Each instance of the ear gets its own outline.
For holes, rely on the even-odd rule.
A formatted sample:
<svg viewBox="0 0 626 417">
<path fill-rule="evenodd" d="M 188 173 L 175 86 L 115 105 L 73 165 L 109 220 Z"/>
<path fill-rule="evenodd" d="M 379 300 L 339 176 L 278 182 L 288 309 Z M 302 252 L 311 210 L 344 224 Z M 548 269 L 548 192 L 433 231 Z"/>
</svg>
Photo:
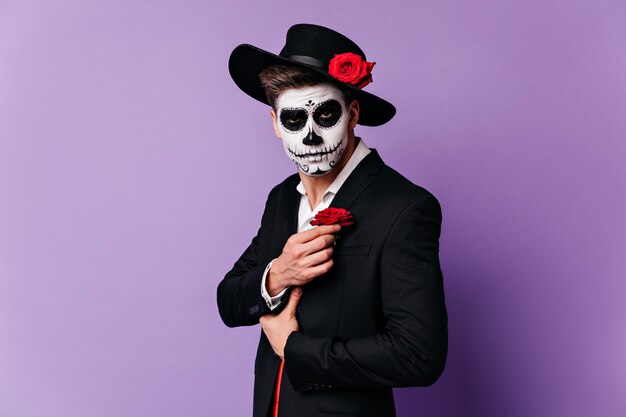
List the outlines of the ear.
<svg viewBox="0 0 626 417">
<path fill-rule="evenodd" d="M 272 109 L 270 112 L 270 117 L 271 115 L 274 130 L 275 134 L 279 140 L 282 140 L 282 137 L 278 126 L 277 117 L 275 111 Z"/>
<path fill-rule="evenodd" d="M 358 121 L 360 109 L 359 104 L 357 100 L 352 100 L 348 108 L 349 118 L 349 126 L 350 130 L 355 128 Z"/>
</svg>

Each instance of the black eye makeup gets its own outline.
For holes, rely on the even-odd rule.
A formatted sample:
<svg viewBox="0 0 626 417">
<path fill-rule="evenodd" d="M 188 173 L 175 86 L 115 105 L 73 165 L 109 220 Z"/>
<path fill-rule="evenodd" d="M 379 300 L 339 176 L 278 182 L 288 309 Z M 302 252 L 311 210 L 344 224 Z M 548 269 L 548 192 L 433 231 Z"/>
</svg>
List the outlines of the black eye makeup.
<svg viewBox="0 0 626 417">
<path fill-rule="evenodd" d="M 296 109 L 286 108 L 281 110 L 280 117 L 280 121 L 284 128 L 292 132 L 297 132 L 303 129 L 307 122 L 308 116 L 307 112 L 303 109 Z"/>
<path fill-rule="evenodd" d="M 313 118 L 316 124 L 323 128 L 329 128 L 335 126 L 341 118 L 342 114 L 342 109 L 340 103 L 336 100 L 332 99 L 322 103 L 318 105 L 313 115 Z"/>
</svg>

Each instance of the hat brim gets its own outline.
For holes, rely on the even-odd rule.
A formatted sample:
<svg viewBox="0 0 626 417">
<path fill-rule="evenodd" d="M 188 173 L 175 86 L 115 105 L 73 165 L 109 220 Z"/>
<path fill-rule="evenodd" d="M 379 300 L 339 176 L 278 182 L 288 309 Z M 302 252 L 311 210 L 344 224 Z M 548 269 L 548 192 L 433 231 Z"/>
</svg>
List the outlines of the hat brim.
<svg viewBox="0 0 626 417">
<path fill-rule="evenodd" d="M 243 44 L 236 47 L 231 54 L 229 61 L 229 71 L 232 78 L 239 88 L 254 99 L 269 105 L 265 92 L 260 82 L 259 73 L 270 65 L 287 65 L 312 70 L 324 76 L 331 83 L 350 91 L 352 97 L 358 101 L 360 106 L 358 124 L 366 126 L 379 126 L 391 120 L 396 112 L 395 107 L 389 102 L 363 90 L 346 83 L 337 80 L 322 69 L 283 57 L 266 51 L 249 44 Z"/>
</svg>

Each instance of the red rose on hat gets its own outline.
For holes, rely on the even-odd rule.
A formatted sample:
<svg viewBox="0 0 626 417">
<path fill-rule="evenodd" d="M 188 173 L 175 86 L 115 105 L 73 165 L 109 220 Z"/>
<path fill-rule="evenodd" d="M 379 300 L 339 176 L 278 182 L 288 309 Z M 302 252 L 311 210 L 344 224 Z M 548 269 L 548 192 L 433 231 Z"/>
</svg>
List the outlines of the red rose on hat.
<svg viewBox="0 0 626 417">
<path fill-rule="evenodd" d="M 363 60 L 361 56 L 350 52 L 337 54 L 330 60 L 328 73 L 335 78 L 352 85 L 360 89 L 372 82 L 373 82 L 371 72 L 375 62 L 368 62 Z"/>
</svg>

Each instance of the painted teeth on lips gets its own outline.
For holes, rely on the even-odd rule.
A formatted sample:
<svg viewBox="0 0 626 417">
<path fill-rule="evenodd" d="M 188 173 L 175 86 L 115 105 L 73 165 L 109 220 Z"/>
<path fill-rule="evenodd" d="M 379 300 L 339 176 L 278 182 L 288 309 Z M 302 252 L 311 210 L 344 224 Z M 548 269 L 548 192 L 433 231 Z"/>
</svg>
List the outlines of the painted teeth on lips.
<svg viewBox="0 0 626 417">
<path fill-rule="evenodd" d="M 309 152 L 301 154 L 299 154 L 295 152 L 290 149 L 289 150 L 294 156 L 302 158 L 310 158 L 315 157 L 315 158 L 319 157 L 320 158 L 325 155 L 332 153 L 338 149 L 340 144 L 340 143 L 335 146 L 335 147 L 331 149 L 325 148 L 324 149 L 319 151 L 320 152 Z"/>
</svg>

